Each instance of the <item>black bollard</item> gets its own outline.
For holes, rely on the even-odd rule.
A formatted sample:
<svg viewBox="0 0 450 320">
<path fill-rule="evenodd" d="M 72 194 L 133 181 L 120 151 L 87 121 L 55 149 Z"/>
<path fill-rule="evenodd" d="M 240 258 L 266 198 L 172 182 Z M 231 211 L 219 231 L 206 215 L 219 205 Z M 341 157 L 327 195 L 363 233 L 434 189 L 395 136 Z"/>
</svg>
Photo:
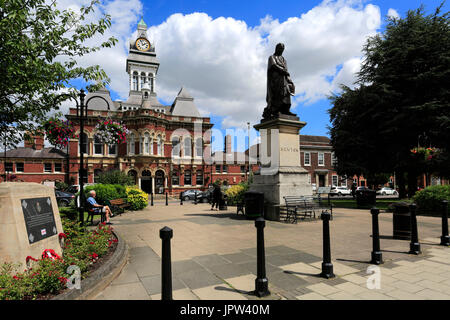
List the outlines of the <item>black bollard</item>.
<svg viewBox="0 0 450 320">
<path fill-rule="evenodd" d="M 378 217 L 380 210 L 375 207 L 371 209 L 372 219 L 372 230 L 373 246 L 373 250 L 371 254 L 371 264 L 375 264 L 378 265 L 383 263 L 381 250 L 380 249 L 379 225 L 378 221 Z"/>
<path fill-rule="evenodd" d="M 449 246 L 450 246 L 450 240 L 448 228 L 448 211 L 447 213 L 448 207 L 448 202 L 447 200 L 443 200 L 442 203 L 442 232 L 441 241 L 440 245 Z"/>
<path fill-rule="evenodd" d="M 173 236 L 173 230 L 166 226 L 160 230 L 160 237 L 162 240 L 162 258 L 161 263 L 162 271 L 161 286 L 162 290 L 161 295 L 161 300 L 172 300 L 172 284 L 171 261 L 171 253 L 170 240 Z"/>
<path fill-rule="evenodd" d="M 166 191 L 166 206 L 168 206 L 168 194 Z"/>
<path fill-rule="evenodd" d="M 255 226 L 257 229 L 257 277 L 255 280 L 255 295 L 259 297 L 264 297 L 270 295 L 270 291 L 268 289 L 268 279 L 266 278 L 265 259 L 264 237 L 264 233 L 265 221 L 263 217 L 258 217 L 255 221 Z"/>
<path fill-rule="evenodd" d="M 181 192 L 180 195 L 180 205 L 183 205 L 183 198 Z"/>
<path fill-rule="evenodd" d="M 194 204 L 197 205 L 197 194 L 195 191 L 194 196 Z"/>
<path fill-rule="evenodd" d="M 154 204 L 153 199 L 153 193 L 151 193 L 151 206 L 155 205 Z"/>
<path fill-rule="evenodd" d="M 417 255 L 421 253 L 419 240 L 418 239 L 417 219 L 416 216 L 416 205 L 414 204 L 409 205 L 410 211 L 411 231 L 411 238 L 410 249 L 409 254 L 413 254 Z"/>
<path fill-rule="evenodd" d="M 333 266 L 331 262 L 331 253 L 330 242 L 329 221 L 331 218 L 331 214 L 327 211 L 323 211 L 321 215 L 321 219 L 323 220 L 323 255 L 322 272 L 320 276 L 327 279 L 335 277 L 333 270 Z"/>
</svg>

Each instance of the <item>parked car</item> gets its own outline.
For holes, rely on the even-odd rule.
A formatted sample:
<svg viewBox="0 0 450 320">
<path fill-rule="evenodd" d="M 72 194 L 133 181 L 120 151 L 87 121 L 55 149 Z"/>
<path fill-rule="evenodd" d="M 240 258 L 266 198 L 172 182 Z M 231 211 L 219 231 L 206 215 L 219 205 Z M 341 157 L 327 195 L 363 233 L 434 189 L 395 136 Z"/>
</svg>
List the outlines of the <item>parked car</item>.
<svg viewBox="0 0 450 320">
<path fill-rule="evenodd" d="M 199 198 L 202 192 L 203 191 L 193 189 L 191 190 L 187 190 L 181 193 L 181 195 L 180 197 L 184 200 L 182 201 L 194 200 L 195 197 Z"/>
<path fill-rule="evenodd" d="M 346 187 L 340 186 L 342 187 L 332 187 L 330 192 L 330 196 L 334 196 L 339 195 L 337 196 L 349 195 L 351 194 L 351 190 Z"/>
<path fill-rule="evenodd" d="M 212 199 L 212 191 L 208 190 L 204 191 L 200 192 L 202 193 L 197 194 L 197 201 L 203 203 L 211 203 Z"/>
<path fill-rule="evenodd" d="M 359 192 L 368 190 L 369 191 L 375 191 L 365 186 L 359 186 L 361 187 L 357 187 L 356 192 L 357 193 Z"/>
<path fill-rule="evenodd" d="M 377 194 L 384 195 L 396 195 L 397 197 L 398 193 L 396 190 L 389 187 L 384 187 L 377 191 Z"/>
<path fill-rule="evenodd" d="M 60 190 L 55 190 L 55 194 L 57 202 L 59 207 L 65 207 L 69 206 L 70 202 L 74 199 L 75 199 L 75 195 L 73 193 L 58 191 Z"/>
<path fill-rule="evenodd" d="M 76 194 L 78 191 L 79 193 L 80 185 L 78 184 L 74 185 L 69 186 L 66 190 L 63 191 L 66 192 Z M 82 186 L 86 187 L 94 184 L 92 183 L 86 183 Z"/>
</svg>

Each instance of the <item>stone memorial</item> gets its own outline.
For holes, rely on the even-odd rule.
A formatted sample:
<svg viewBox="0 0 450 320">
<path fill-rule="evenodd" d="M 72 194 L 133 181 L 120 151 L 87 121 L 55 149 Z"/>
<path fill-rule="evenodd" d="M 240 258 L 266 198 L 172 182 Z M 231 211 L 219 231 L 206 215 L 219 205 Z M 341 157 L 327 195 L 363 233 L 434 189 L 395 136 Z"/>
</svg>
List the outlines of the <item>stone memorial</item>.
<svg viewBox="0 0 450 320">
<path fill-rule="evenodd" d="M 250 187 L 250 191 L 263 192 L 265 201 L 264 214 L 265 219 L 278 221 L 280 214 L 280 206 L 284 204 L 284 196 L 312 196 L 312 186 L 308 181 L 308 171 L 300 166 L 300 130 L 307 124 L 299 119 L 296 115 L 290 112 L 291 98 L 295 93 L 295 87 L 288 71 L 286 61 L 282 55 L 285 47 L 280 42 L 276 47 L 275 53 L 269 57 L 267 73 L 267 93 L 266 97 L 267 105 L 264 111 L 262 121 L 253 127 L 260 132 L 261 140 L 259 152 L 259 159 L 261 163 L 261 170 L 256 174 Z"/>
<path fill-rule="evenodd" d="M 58 255 L 62 255 L 58 234 L 63 231 L 55 195 L 54 189 L 50 187 L 35 183 L 22 183 L 7 182 L 0 184 L 0 263 L 6 262 L 21 263 L 25 265 L 27 256 L 31 256 L 35 258 L 40 258 L 44 249 L 53 249 Z"/>
</svg>

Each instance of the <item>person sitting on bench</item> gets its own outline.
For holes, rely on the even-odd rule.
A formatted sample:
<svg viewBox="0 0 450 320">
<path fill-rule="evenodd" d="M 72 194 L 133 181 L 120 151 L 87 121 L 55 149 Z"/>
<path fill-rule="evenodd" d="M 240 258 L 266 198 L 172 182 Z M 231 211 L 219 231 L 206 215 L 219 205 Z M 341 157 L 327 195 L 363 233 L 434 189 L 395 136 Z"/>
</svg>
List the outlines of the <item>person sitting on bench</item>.
<svg viewBox="0 0 450 320">
<path fill-rule="evenodd" d="M 112 224 L 110 221 L 111 211 L 109 207 L 110 206 L 106 206 L 100 205 L 98 204 L 95 199 L 96 195 L 96 191 L 95 190 L 91 190 L 89 194 L 90 194 L 90 196 L 87 200 L 87 202 L 91 205 L 94 212 L 98 213 L 102 212 L 105 213 L 106 219 L 106 224 Z"/>
</svg>

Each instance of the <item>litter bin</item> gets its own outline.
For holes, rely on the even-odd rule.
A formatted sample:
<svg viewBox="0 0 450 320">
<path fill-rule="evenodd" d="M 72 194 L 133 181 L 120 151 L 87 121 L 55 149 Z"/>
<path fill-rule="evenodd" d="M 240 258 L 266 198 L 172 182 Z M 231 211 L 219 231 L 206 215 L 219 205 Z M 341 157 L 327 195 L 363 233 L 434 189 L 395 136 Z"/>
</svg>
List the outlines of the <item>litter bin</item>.
<svg viewBox="0 0 450 320">
<path fill-rule="evenodd" d="M 393 209 L 394 207 L 393 216 L 393 238 L 396 239 L 406 240 L 410 240 L 411 236 L 411 226 L 410 213 L 409 204 L 404 202 L 400 202 L 392 204 Z"/>
<path fill-rule="evenodd" d="M 265 217 L 264 216 L 264 194 L 260 192 L 253 191 L 249 191 L 244 194 L 245 208 L 245 215 L 249 218 Z"/>
<path fill-rule="evenodd" d="M 368 189 L 366 190 L 361 190 L 356 192 L 356 202 L 358 207 L 372 206 L 376 204 L 376 192 L 377 191 Z"/>
<path fill-rule="evenodd" d="M 219 201 L 219 210 L 227 210 L 227 197 L 224 193 L 223 195 Z"/>
</svg>

